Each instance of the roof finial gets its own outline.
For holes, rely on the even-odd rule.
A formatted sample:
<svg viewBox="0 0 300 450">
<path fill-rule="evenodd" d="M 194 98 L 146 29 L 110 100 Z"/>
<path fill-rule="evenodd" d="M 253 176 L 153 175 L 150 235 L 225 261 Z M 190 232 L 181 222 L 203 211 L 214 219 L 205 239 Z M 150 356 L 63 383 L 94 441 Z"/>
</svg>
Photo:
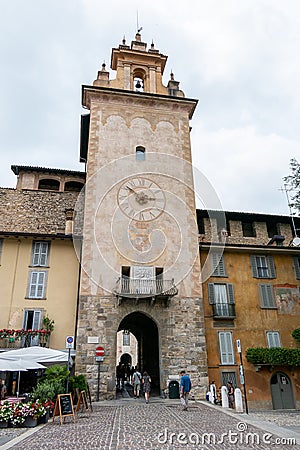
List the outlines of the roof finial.
<svg viewBox="0 0 300 450">
<path fill-rule="evenodd" d="M 172 69 L 171 68 L 170 79 L 173 80 L 174 80 L 174 74 Z"/>
<path fill-rule="evenodd" d="M 126 45 L 126 43 L 125 34 L 123 37 L 122 44 L 125 45 Z"/>
</svg>

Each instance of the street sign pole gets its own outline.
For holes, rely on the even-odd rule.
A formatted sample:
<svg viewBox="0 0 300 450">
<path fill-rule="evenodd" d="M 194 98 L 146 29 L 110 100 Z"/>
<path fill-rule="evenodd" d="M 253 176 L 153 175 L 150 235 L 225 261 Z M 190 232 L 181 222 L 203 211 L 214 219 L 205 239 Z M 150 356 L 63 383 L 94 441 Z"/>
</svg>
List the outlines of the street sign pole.
<svg viewBox="0 0 300 450">
<path fill-rule="evenodd" d="M 104 348 L 100 346 L 98 346 L 95 351 L 95 359 L 98 364 L 98 371 L 97 390 L 97 401 L 99 401 L 100 397 L 100 364 L 103 360 L 104 362 Z"/>
<path fill-rule="evenodd" d="M 68 393 L 69 377 L 70 365 L 71 349 L 74 349 L 74 336 L 67 336 L 66 339 L 66 349 L 68 349 L 68 362 L 67 366 L 68 370 L 68 374 L 66 382 L 66 393 Z"/>
<path fill-rule="evenodd" d="M 100 395 L 100 361 L 98 361 L 98 380 L 97 395 L 97 401 L 99 401 Z"/>
<path fill-rule="evenodd" d="M 237 350 L 240 356 L 240 381 L 242 385 L 243 383 L 244 394 L 245 404 L 246 414 L 248 414 L 248 409 L 247 396 L 246 389 L 245 376 L 243 368 L 242 352 L 241 343 L 239 339 L 236 341 L 237 345 Z"/>
</svg>

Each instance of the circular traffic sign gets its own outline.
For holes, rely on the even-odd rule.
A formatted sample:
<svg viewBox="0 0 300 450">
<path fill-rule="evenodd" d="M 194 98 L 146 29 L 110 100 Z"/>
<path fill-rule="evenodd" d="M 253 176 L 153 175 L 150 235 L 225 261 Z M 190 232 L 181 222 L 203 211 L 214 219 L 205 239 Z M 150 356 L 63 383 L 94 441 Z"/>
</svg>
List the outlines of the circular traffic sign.
<svg viewBox="0 0 300 450">
<path fill-rule="evenodd" d="M 104 356 L 104 348 L 100 346 L 98 346 L 95 351 L 96 356 Z"/>
</svg>

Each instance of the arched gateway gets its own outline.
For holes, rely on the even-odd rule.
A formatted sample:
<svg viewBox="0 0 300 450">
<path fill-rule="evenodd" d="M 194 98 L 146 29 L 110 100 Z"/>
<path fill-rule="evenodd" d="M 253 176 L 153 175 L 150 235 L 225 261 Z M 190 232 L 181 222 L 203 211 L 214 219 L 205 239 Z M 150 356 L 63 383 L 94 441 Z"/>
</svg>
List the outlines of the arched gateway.
<svg viewBox="0 0 300 450">
<path fill-rule="evenodd" d="M 137 311 L 129 314 L 120 323 L 118 331 L 129 330 L 136 338 L 138 343 L 137 352 L 137 365 L 141 372 L 147 371 L 151 376 L 153 389 L 156 393 L 160 393 L 160 376 L 159 337 L 158 328 L 154 320 L 145 314 Z"/>
<path fill-rule="evenodd" d="M 151 45 L 149 51 L 138 32 L 129 47 L 124 40 L 117 48 L 112 48 L 111 69 L 117 72 L 115 79 L 110 80 L 104 64 L 92 86 L 82 86 L 82 105 L 91 112 L 83 120 L 81 156 L 87 163 L 87 180 L 84 194 L 79 197 L 75 211 L 74 234 L 82 237 L 80 293 L 78 307 L 78 322 L 76 345 L 76 372 L 86 374 L 93 396 L 96 392 L 98 368 L 95 359 L 95 347 L 100 344 L 106 351 L 100 370 L 100 398 L 114 398 L 116 385 L 117 334 L 121 329 L 130 330 L 138 339 L 138 365 L 149 372 L 158 393 L 166 389 L 170 380 L 177 378 L 181 369 L 186 369 L 191 377 L 195 398 L 204 398 L 208 381 L 200 266 L 193 174 L 190 143 L 190 122 L 198 101 L 185 97 L 172 73 L 167 86 L 163 85 L 162 78 L 167 58 Z M 144 88 L 136 92 L 137 81 Z"/>
</svg>

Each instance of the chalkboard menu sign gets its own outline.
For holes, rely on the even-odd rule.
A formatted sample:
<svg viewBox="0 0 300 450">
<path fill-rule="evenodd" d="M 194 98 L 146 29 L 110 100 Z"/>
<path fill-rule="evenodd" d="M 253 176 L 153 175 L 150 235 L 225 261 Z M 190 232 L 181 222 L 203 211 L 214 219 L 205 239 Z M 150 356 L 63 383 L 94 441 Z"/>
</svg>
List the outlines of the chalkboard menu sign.
<svg viewBox="0 0 300 450">
<path fill-rule="evenodd" d="M 70 393 L 66 394 L 62 394 L 58 395 L 56 400 L 53 417 L 53 423 L 55 417 L 58 416 L 60 417 L 60 424 L 62 424 L 63 419 L 68 416 L 72 416 L 75 423 L 75 417 L 73 407 L 72 397 Z"/>
</svg>

